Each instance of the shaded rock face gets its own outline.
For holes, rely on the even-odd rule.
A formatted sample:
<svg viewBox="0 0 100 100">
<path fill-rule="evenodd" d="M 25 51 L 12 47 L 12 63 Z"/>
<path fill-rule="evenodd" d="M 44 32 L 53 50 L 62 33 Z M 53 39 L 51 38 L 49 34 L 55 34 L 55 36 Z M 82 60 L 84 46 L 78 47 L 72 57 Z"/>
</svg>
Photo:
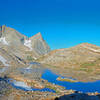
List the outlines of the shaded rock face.
<svg viewBox="0 0 100 100">
<path fill-rule="evenodd" d="M 11 88 L 10 84 L 8 84 L 6 79 L 4 78 L 2 78 L 0 77 L 0 100 L 4 100 L 2 99 L 1 98 L 7 94 L 9 94 L 11 92 L 12 86 Z"/>
<path fill-rule="evenodd" d="M 22 41 L 22 39 L 24 39 L 26 37 L 20 34 L 20 33 L 13 29 L 9 27 L 7 27 L 4 25 L 2 26 L 1 27 L 1 31 L 0 38 L 5 38 L 5 41 L 10 45 L 20 45 Z M 3 42 L 4 42 L 4 41 L 3 40 Z M 17 42 L 17 43 L 16 44 L 16 42 Z"/>
<path fill-rule="evenodd" d="M 9 27 L 7 27 L 4 25 L 0 27 L 0 46 L 9 52 L 13 53 L 14 55 L 24 59 L 27 59 L 27 56 L 30 56 L 35 59 L 49 52 L 50 50 L 50 48 L 49 47 L 43 39 L 41 35 L 41 33 L 35 34 L 37 35 L 30 37 L 32 38 L 29 38 L 21 34 L 17 31 Z"/>
<path fill-rule="evenodd" d="M 41 33 L 39 33 L 34 36 L 29 39 L 32 41 L 32 48 L 34 48 L 34 49 L 37 53 L 37 54 L 41 55 L 48 54 L 46 53 L 50 52 L 50 48 L 49 47 L 43 39 L 41 35 Z"/>
</svg>

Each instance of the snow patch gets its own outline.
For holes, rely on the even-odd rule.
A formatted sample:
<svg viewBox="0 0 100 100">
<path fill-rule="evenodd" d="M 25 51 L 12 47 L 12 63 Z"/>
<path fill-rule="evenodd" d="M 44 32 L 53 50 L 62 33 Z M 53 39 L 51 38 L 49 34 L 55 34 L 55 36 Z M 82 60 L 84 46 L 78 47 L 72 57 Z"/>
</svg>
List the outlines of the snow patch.
<svg viewBox="0 0 100 100">
<path fill-rule="evenodd" d="M 32 49 L 32 45 L 31 40 L 25 40 L 24 45 L 28 47 L 28 49 L 29 47 L 31 51 Z"/>
<path fill-rule="evenodd" d="M 7 61 L 5 58 L 0 55 L 0 60 L 5 66 L 9 66 L 10 65 L 6 63 Z"/>
<path fill-rule="evenodd" d="M 38 58 L 34 57 L 35 60 L 38 60 L 36 59 Z"/>
<path fill-rule="evenodd" d="M 30 65 L 30 66 L 25 69 L 31 69 L 32 65 Z"/>
<path fill-rule="evenodd" d="M 6 45 L 8 45 L 8 43 L 5 38 L 6 37 L 1 37 L 0 40 L 0 42 Z"/>
</svg>

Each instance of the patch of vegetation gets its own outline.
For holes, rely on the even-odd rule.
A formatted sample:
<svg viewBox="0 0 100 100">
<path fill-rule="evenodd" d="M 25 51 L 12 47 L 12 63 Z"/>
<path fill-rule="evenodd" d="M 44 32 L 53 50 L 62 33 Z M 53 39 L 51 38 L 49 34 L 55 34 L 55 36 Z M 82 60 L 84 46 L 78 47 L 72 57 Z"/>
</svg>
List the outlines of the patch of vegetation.
<svg viewBox="0 0 100 100">
<path fill-rule="evenodd" d="M 80 64 L 80 66 L 79 70 L 84 71 L 90 73 L 96 71 L 96 69 L 100 69 L 100 58 L 98 58 L 98 59 L 92 62 L 88 62 L 86 63 Z"/>
<path fill-rule="evenodd" d="M 85 63 L 80 66 L 84 67 L 95 66 L 95 63 L 93 62 L 89 63 Z"/>
<path fill-rule="evenodd" d="M 30 61 L 34 61 L 36 59 L 32 58 L 32 56 L 27 56 L 27 60 Z"/>
<path fill-rule="evenodd" d="M 80 68 L 81 71 L 84 71 L 90 73 L 88 72 L 93 72 L 93 68 Z"/>
<path fill-rule="evenodd" d="M 89 69 L 87 68 L 80 68 L 81 71 L 87 71 Z"/>
<path fill-rule="evenodd" d="M 57 87 L 50 85 L 46 85 L 46 89 L 47 88 L 54 90 L 56 93 L 60 93 L 60 91 L 58 91 Z"/>
</svg>

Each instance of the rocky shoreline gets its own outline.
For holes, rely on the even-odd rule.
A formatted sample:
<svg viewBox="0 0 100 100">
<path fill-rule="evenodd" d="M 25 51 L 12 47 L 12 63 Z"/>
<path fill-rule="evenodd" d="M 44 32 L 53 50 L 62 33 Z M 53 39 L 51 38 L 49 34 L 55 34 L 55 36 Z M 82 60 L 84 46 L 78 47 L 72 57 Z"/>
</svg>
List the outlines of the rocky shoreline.
<svg viewBox="0 0 100 100">
<path fill-rule="evenodd" d="M 47 85 L 45 86 L 56 90 L 56 93 L 48 92 L 32 91 L 27 91 L 19 90 L 18 88 L 18 90 L 10 86 L 10 84 L 8 84 L 5 78 L 1 78 L 0 83 L 0 89 L 1 87 L 2 91 L 0 91 L 0 100 L 4 100 L 5 97 L 5 100 L 96 100 L 100 100 L 100 93 L 97 92 L 93 93 L 84 93 L 72 90 L 65 90 L 63 87 L 52 84 L 46 81 L 44 83 Z M 6 98 L 5 96 L 7 95 L 8 97 Z M 83 98 L 84 96 L 84 99 Z M 14 99 L 11 99 L 12 98 Z M 89 99 L 86 99 L 87 98 Z"/>
</svg>

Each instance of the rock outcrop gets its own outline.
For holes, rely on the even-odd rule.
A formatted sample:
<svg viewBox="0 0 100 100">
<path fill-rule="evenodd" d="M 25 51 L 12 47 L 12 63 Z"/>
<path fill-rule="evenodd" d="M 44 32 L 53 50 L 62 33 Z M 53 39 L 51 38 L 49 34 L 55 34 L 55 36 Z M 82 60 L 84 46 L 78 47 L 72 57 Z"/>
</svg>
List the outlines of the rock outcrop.
<svg viewBox="0 0 100 100">
<path fill-rule="evenodd" d="M 25 36 L 25 35 L 20 34 L 19 32 L 12 28 L 8 27 L 4 25 L 0 27 L 0 47 L 5 49 L 6 50 L 10 53 L 14 54 L 17 58 L 19 58 L 27 60 L 27 59 L 31 60 L 36 59 L 45 54 L 49 52 L 50 50 L 49 46 L 47 44 L 43 39 L 41 33 L 38 33 L 34 36 L 30 37 L 30 38 Z"/>
</svg>

